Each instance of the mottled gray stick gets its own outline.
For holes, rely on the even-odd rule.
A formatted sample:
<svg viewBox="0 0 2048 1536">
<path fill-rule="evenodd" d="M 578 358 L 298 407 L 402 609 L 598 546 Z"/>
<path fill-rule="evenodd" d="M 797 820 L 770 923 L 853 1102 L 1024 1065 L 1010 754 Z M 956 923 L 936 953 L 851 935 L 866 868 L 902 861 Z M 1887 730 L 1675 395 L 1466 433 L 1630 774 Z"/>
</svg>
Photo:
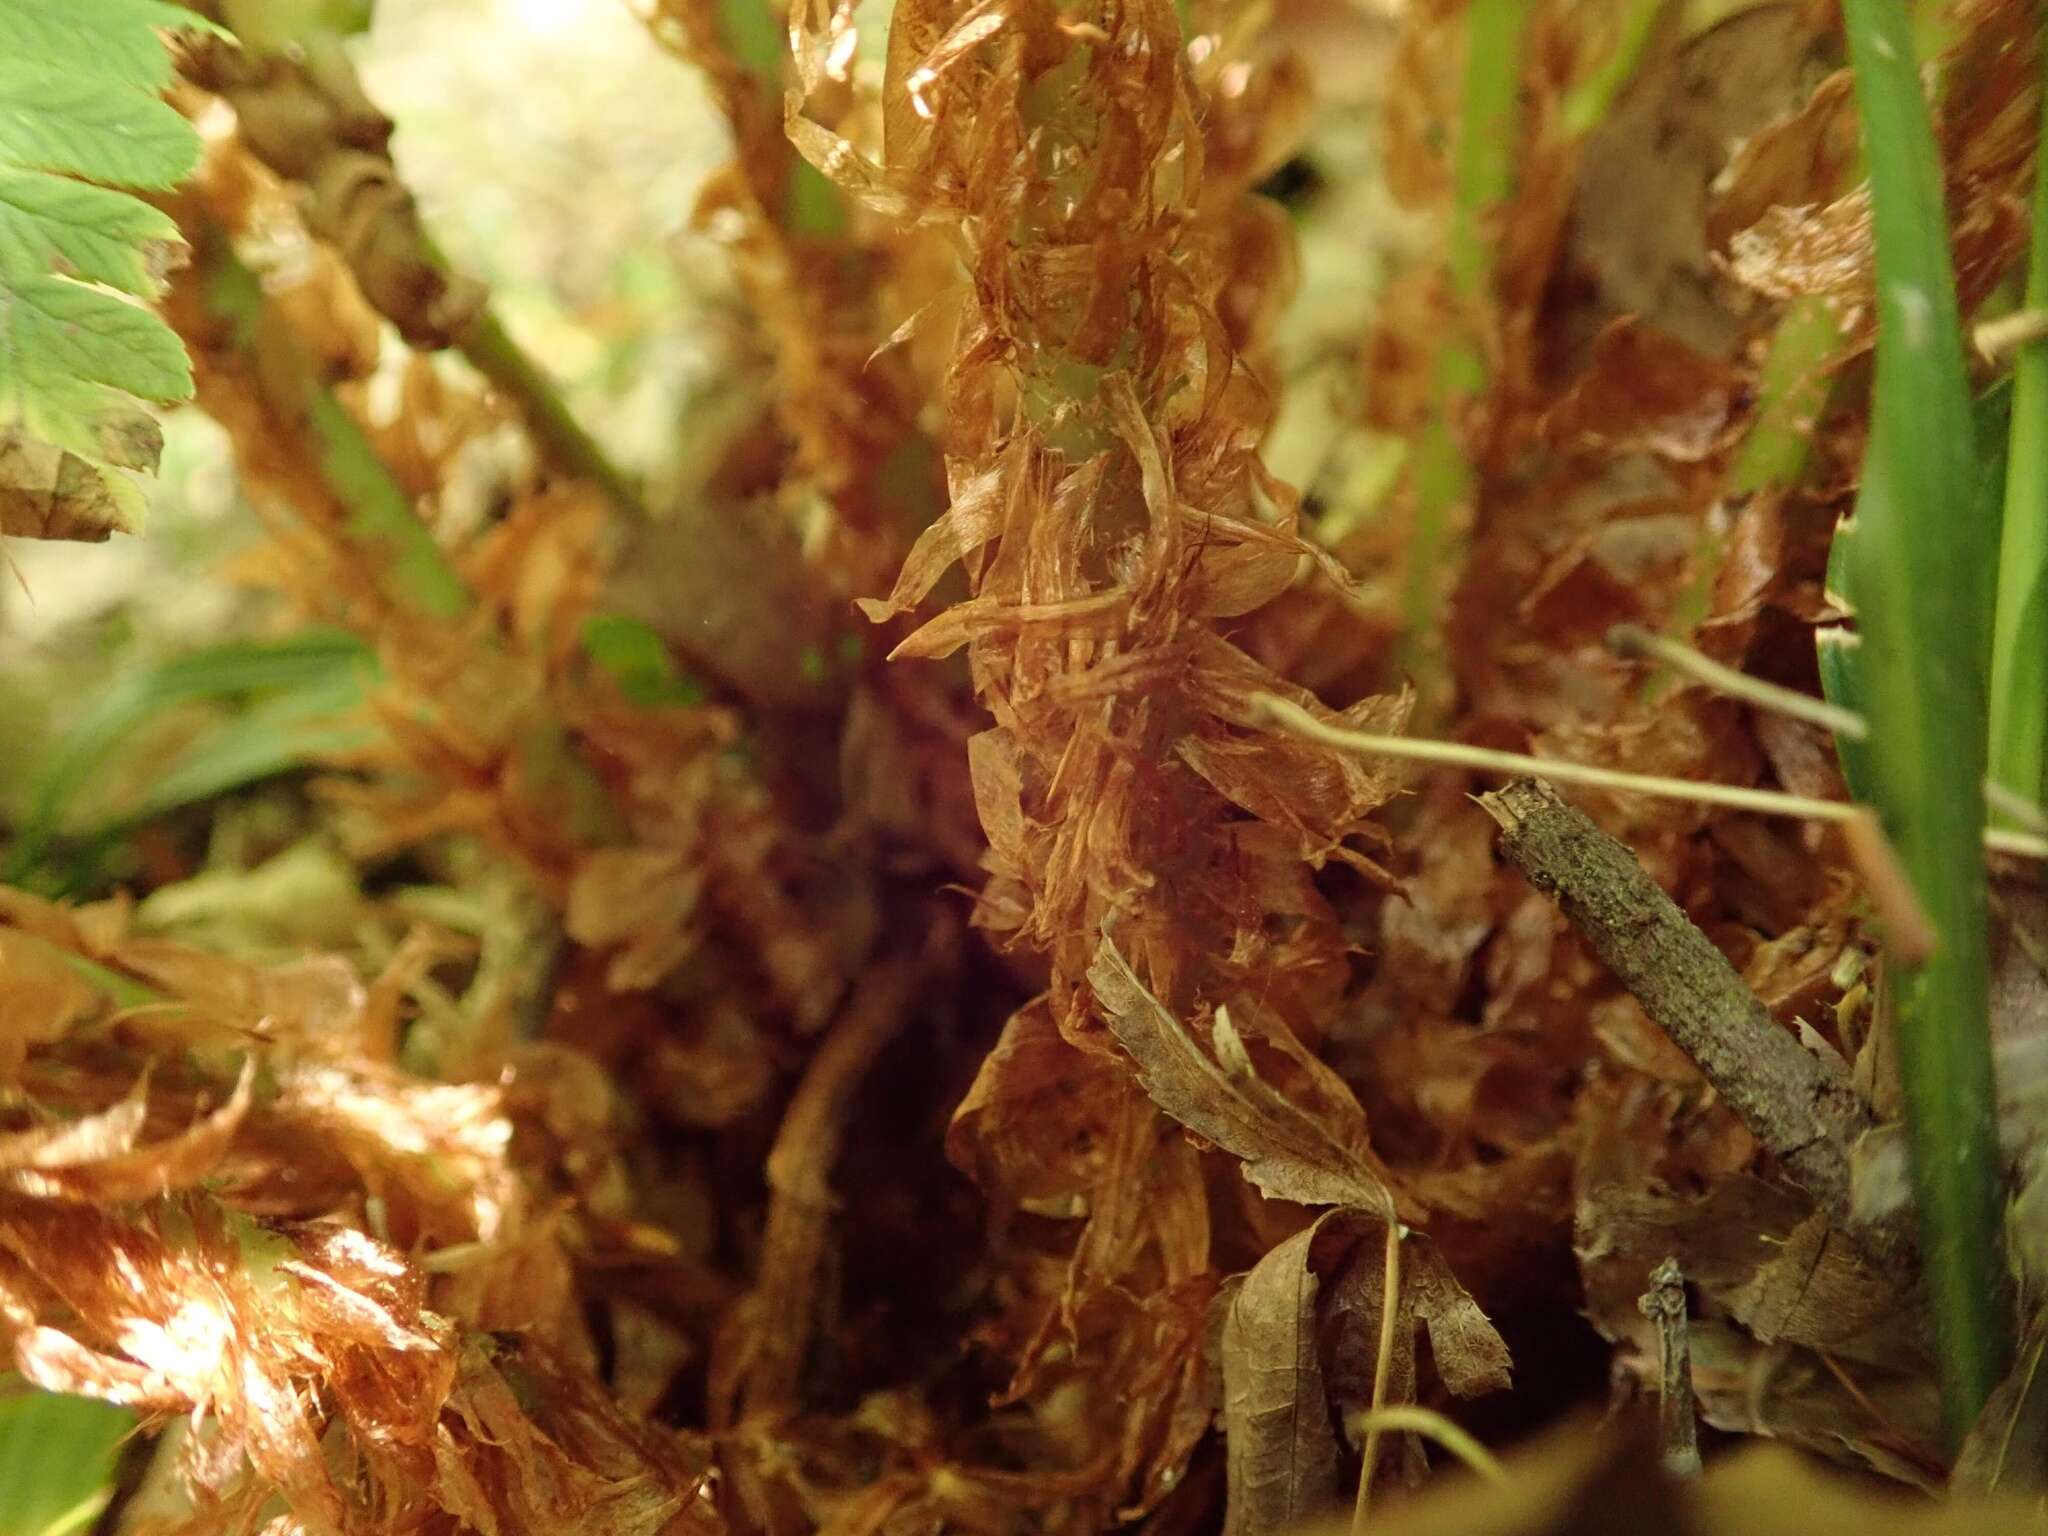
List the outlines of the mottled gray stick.
<svg viewBox="0 0 2048 1536">
<path fill-rule="evenodd" d="M 1836 1223 L 1846 1223 L 1850 1212 L 1849 1148 L 1870 1120 L 1847 1078 L 1805 1048 L 1776 1023 L 1723 955 L 1646 873 L 1632 853 L 1540 781 L 1524 778 L 1478 798 L 1502 828 L 1501 849 L 1536 888 L 1555 897 L 1565 914 L 1656 1023 L 1689 1056 L 1744 1124 Z"/>
</svg>

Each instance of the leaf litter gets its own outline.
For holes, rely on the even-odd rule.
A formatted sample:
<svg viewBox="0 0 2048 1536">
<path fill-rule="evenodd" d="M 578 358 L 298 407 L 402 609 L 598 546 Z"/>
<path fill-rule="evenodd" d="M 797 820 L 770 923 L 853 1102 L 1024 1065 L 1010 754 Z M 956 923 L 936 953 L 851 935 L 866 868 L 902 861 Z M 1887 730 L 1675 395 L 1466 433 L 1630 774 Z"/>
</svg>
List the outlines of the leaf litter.
<svg viewBox="0 0 2048 1536">
<path fill-rule="evenodd" d="M 328 883 L 320 956 L 190 944 L 178 924 L 252 876 L 183 861 L 143 902 L 0 899 L 0 1334 L 28 1382 L 127 1404 L 159 1439 L 130 1530 L 868 1532 L 1222 1528 L 1254 1536 L 1340 1515 L 1362 1478 L 1396 1492 L 1369 1523 L 1427 1520 L 1423 1439 L 1354 1433 L 1366 1409 L 1415 1404 L 1505 1441 L 1659 1379 L 1639 1296 L 1667 1257 L 1689 1280 L 1694 1389 L 1703 1422 L 1928 1486 L 1950 1468 L 1910 1289 L 1828 1221 L 1551 903 L 1500 860 L 1471 775 L 1400 770 L 1279 729 L 1259 695 L 1368 734 L 1408 728 L 1640 771 L 1838 796 L 1826 749 L 1778 721 L 1608 651 L 1611 625 L 1680 626 L 1730 666 L 1810 690 L 1828 528 L 1854 492 L 1870 314 L 1869 224 L 1835 22 L 1808 7 L 1663 8 L 1601 121 L 1573 116 L 1621 34 L 1571 7 L 1538 6 L 1524 47 L 1512 190 L 1480 216 L 1496 251 L 1482 303 L 1455 291 L 1435 245 L 1456 223 L 1462 9 L 1412 4 L 1375 31 L 1371 85 L 1289 51 L 1344 27 L 1314 7 L 1025 0 L 900 0 L 886 20 L 820 0 L 774 12 L 664 1 L 645 10 L 651 39 L 706 76 L 735 153 L 697 212 L 725 241 L 771 388 L 664 542 L 637 530 L 503 393 L 437 354 L 473 326 L 482 294 L 436 258 L 384 145 L 391 125 L 331 61 L 191 47 L 179 103 L 209 125 L 206 164 L 171 205 L 193 258 L 164 303 L 272 537 L 237 573 L 294 617 L 359 633 L 382 662 L 351 747 L 324 753 L 295 813 L 365 872 L 400 864 L 433 884 Z M 1299 240 L 1355 237 L 1260 195 L 1363 124 L 1407 227 L 1367 329 L 1335 339 L 1342 429 L 1420 438 L 1447 332 L 1470 337 L 1483 374 L 1440 423 L 1461 470 L 1439 659 L 1398 649 L 1426 457 L 1406 451 L 1370 507 L 1338 520 L 1261 460 L 1295 358 L 1284 325 Z M 1880 962 L 1855 863 L 1834 833 L 1596 791 L 1579 798 L 1757 993 L 1760 1016 L 1893 1118 L 1869 976 Z M 1993 291 L 2021 252 L 2038 69 L 2017 7 L 1957 7 L 1940 122 L 1966 303 Z M 1623 1438 L 1557 1438 L 1509 1479 L 1525 1529 L 1562 1529 L 1551 1508 L 1749 1530 L 1810 1473 L 1739 1456 L 1673 1488 Z M 1819 295 L 1843 324 L 1798 483 L 1734 488 L 1781 304 Z M 2039 1487 L 2038 1332 L 1957 1463 L 1959 1484 Z M 696 685 L 635 694 L 579 638 L 633 582 Z M 726 530 L 677 591 L 724 642 L 702 656 L 659 596 L 694 520 Z M 1857 1212 L 1896 1203 L 1896 1133 L 1882 1122 L 1849 1148 Z M 2005 1111 L 2015 1165 L 2033 1169 L 2029 1028 L 2014 1024 Z M 487 912 L 463 903 L 483 867 L 512 896 Z M 2023 953 L 2004 1016 L 2027 1015 Z"/>
</svg>

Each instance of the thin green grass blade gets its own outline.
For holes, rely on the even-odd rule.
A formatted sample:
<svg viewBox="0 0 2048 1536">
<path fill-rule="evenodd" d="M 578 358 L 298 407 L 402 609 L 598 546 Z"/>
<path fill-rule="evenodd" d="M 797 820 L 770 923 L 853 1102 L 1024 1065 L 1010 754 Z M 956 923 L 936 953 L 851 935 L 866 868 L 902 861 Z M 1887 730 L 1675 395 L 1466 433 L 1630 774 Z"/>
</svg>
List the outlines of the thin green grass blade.
<svg viewBox="0 0 2048 1536">
<path fill-rule="evenodd" d="M 771 7 L 759 0 L 718 0 L 716 11 L 720 36 L 736 62 L 760 79 L 778 90 L 788 51 L 787 30 Z"/>
<path fill-rule="evenodd" d="M 1823 629 L 1817 634 L 1819 675 L 1825 699 L 1860 716 L 1867 712 L 1869 688 L 1863 673 L 1860 638 L 1853 624 L 1857 610 L 1851 593 L 1860 525 L 1854 513 L 1840 520 L 1830 548 L 1826 577 L 1827 602 L 1851 622 Z M 2012 392 L 2000 384 L 1981 397 L 1975 405 L 1975 436 L 1988 450 L 1975 471 L 1975 483 L 1965 514 L 1977 526 L 1987 526 L 1996 520 L 2006 475 L 2005 443 L 2008 427 Z M 1837 735 L 1835 744 L 1852 800 L 1873 804 L 1878 794 L 1870 740 Z M 1873 455 L 1866 464 L 1856 506 L 1876 510 L 1888 495 L 1889 474 L 1882 457 Z M 1877 511 L 1880 525 L 1891 515 L 1888 508 Z"/>
<path fill-rule="evenodd" d="M 1989 770 L 1996 782 L 2030 799 L 2040 797 L 2048 786 L 2048 343 L 2037 341 L 2023 346 L 2015 362 L 1991 663 Z M 2048 307 L 2048 154 L 2038 154 L 2025 304 L 2029 308 Z M 2044 93 L 2042 143 L 2048 143 L 2048 93 Z"/>
<path fill-rule="evenodd" d="M 1565 94 L 1560 122 L 1566 136 L 1577 138 L 1590 132 L 1604 121 L 1615 100 L 1634 76 L 1665 9 L 1665 0 L 1628 0 L 1613 47 L 1598 65 Z"/>
<path fill-rule="evenodd" d="M 1731 488 L 1738 493 L 1793 486 L 1805 472 L 1814 424 L 1826 405 L 1834 379 L 1825 366 L 1842 344 L 1841 327 L 1832 304 L 1825 297 L 1811 296 L 1791 303 L 1781 317 L 1759 376 L 1757 419 L 1740 448 L 1731 477 Z"/>
<path fill-rule="evenodd" d="M 376 674 L 376 661 L 364 643 L 343 631 L 313 629 L 277 642 L 238 641 L 198 651 L 116 680 L 45 752 L 30 774 L 17 834 L 4 865 L 4 878 L 17 883 L 33 870 L 55 839 L 88 831 L 70 825 L 74 804 L 118 761 L 144 728 L 180 704 L 255 696 L 253 707 L 207 734 L 152 775 L 144 797 L 115 816 L 112 824 L 125 825 L 305 764 L 320 753 L 344 749 L 365 739 L 362 727 L 346 718 L 362 707 L 366 687 Z"/>
<path fill-rule="evenodd" d="M 1877 359 L 1866 475 L 1878 489 L 1859 500 L 1849 574 L 1861 632 L 1860 660 L 1873 745 L 1869 766 L 1877 803 L 1937 939 L 1933 957 L 1901 978 L 1897 1034 L 1926 1279 L 1947 1430 L 1958 1439 L 2003 1374 L 2013 1349 L 1988 1024 L 1985 873 L 1976 849 L 1985 813 L 1982 785 L 1993 539 L 1975 515 L 1976 444 L 1937 151 L 1917 68 L 1910 14 L 1897 0 L 1845 0 L 1844 11 L 1872 193 L 1876 241 Z"/>
<path fill-rule="evenodd" d="M 1492 278 L 1492 241 L 1489 218 L 1512 190 L 1518 139 L 1518 109 L 1524 41 L 1533 8 L 1527 0 L 1474 0 L 1468 13 L 1467 53 L 1459 134 L 1453 168 L 1454 198 L 1450 259 L 1452 282 L 1461 296 L 1476 300 L 1487 294 Z"/>
<path fill-rule="evenodd" d="M 249 784 L 362 748 L 376 740 L 377 728 L 361 716 L 365 695 L 362 673 L 350 667 L 299 689 L 262 700 L 211 730 L 155 777 L 142 797 L 122 819 L 122 825 L 138 824 L 176 808 L 209 800 Z"/>
</svg>

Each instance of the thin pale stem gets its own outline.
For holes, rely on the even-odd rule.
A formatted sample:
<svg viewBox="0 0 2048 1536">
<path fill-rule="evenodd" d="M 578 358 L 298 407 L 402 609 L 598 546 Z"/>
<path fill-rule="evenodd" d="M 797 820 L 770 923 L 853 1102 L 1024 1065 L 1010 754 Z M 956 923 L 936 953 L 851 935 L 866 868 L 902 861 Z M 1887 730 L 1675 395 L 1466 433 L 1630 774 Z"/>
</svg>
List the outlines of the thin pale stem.
<svg viewBox="0 0 2048 1536">
<path fill-rule="evenodd" d="M 2024 347 L 2048 339 L 2048 308 L 2028 307 L 1976 324 L 1972 329 L 1972 341 L 1984 360 L 1994 365 L 2001 365 L 2011 360 Z"/>
<path fill-rule="evenodd" d="M 1387 1222 L 1383 1280 L 1382 1312 L 1370 1410 L 1364 1417 L 1365 1429 L 1361 1467 L 1352 1523 L 1352 1536 L 1363 1536 L 1370 1514 L 1371 1487 L 1389 1407 L 1386 1402 L 1397 1330 L 1401 1279 L 1400 1243 L 1403 1237 L 1401 1223 L 1390 1215 Z"/>
<path fill-rule="evenodd" d="M 1682 643 L 1632 625 L 1619 625 L 1608 636 L 1609 647 L 1623 657 L 1652 659 L 1718 693 L 1741 700 L 1757 708 L 1816 724 L 1850 741 L 1868 740 L 1868 720 L 1856 711 L 1751 676 L 1714 661 Z M 2048 835 L 2048 812 L 2038 803 L 1987 777 L 1983 786 L 1990 809 L 2029 832 Z"/>
<path fill-rule="evenodd" d="M 1418 1434 L 1434 1441 L 1474 1472 L 1490 1482 L 1501 1483 L 1507 1481 L 1506 1471 L 1495 1457 L 1464 1428 L 1440 1413 L 1417 1405 L 1392 1405 L 1353 1416 L 1353 1432 L 1369 1435 L 1377 1431 Z"/>
<path fill-rule="evenodd" d="M 1293 734 L 1345 751 L 1509 775 L 1530 775 L 1558 783 L 1716 805 L 1759 814 L 1847 824 L 1868 816 L 1867 808 L 1849 802 L 1827 801 L 1773 791 L 1628 772 L 1453 743 L 1349 731 L 1327 725 L 1295 704 L 1274 694 L 1257 694 L 1252 701 L 1260 712 Z M 2048 837 L 1989 827 L 1982 834 L 1987 850 L 2048 861 Z"/>
<path fill-rule="evenodd" d="M 1767 682 L 1712 660 L 1690 646 L 1632 624 L 1616 625 L 1607 638 L 1610 650 L 1627 659 L 1652 659 L 1722 694 L 1735 697 L 1772 712 L 1807 721 L 1856 741 L 1867 738 L 1868 724 L 1858 713 L 1789 688 Z"/>
</svg>

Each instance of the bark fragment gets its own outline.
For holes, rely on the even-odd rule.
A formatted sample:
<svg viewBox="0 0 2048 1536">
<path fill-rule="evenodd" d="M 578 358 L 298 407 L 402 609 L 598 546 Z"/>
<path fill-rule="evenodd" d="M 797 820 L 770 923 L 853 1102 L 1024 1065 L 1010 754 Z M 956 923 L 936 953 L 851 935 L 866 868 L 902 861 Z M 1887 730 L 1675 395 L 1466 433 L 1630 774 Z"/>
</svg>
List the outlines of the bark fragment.
<svg viewBox="0 0 2048 1536">
<path fill-rule="evenodd" d="M 1780 1028 L 1724 956 L 1647 874 L 1631 852 L 1539 781 L 1524 778 L 1479 799 L 1502 829 L 1501 849 L 1534 886 L 1555 898 L 1569 919 L 1650 1016 L 1693 1061 L 1749 1129 L 1833 1220 L 1847 1221 L 1850 1207 L 1849 1146 L 1871 1122 L 1849 1082 Z"/>
</svg>

